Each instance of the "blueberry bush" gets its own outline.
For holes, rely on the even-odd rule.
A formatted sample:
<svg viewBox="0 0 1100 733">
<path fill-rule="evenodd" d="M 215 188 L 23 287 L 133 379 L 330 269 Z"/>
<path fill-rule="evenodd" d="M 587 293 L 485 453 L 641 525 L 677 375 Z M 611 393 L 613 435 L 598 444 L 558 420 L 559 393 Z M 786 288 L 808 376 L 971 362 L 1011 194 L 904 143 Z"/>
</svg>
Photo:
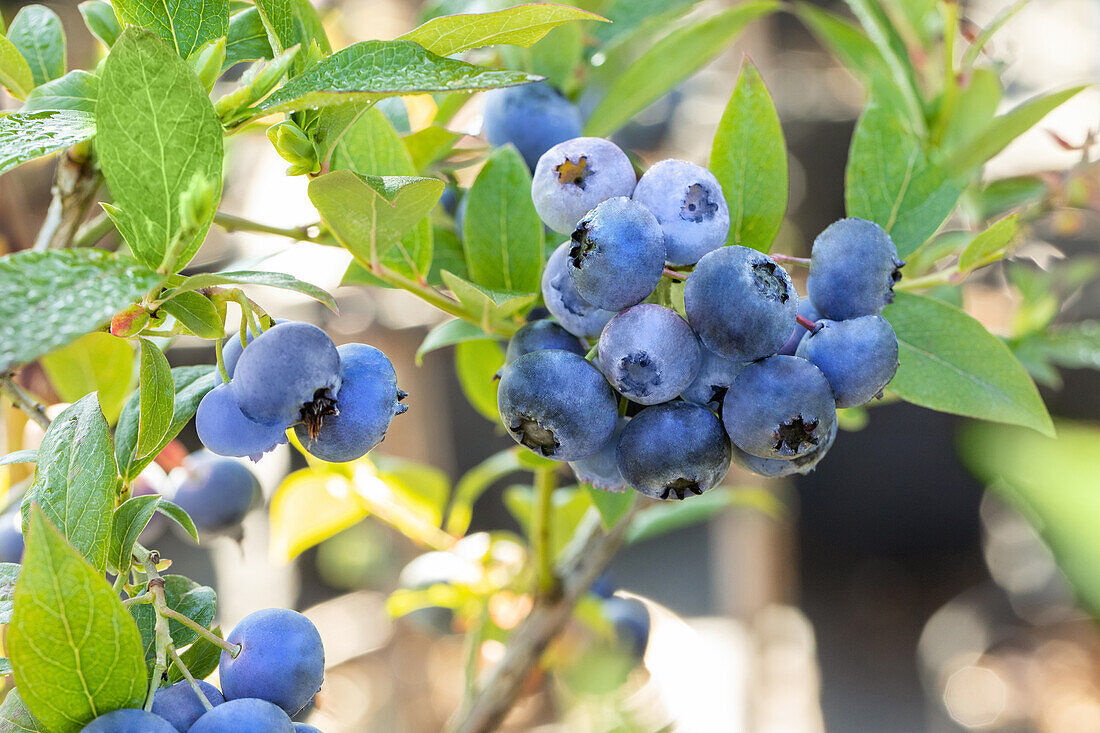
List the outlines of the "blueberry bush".
<svg viewBox="0 0 1100 733">
<path fill-rule="evenodd" d="M 953 2 L 846 0 L 855 20 L 808 5 L 756 0 L 717 10 L 684 0 L 582 0 L 572 5 L 431 2 L 421 25 L 399 37 L 333 49 L 309 0 L 85 1 L 80 14 L 105 53 L 93 70 L 68 70 L 64 28 L 51 9 L 29 4 L 0 32 L 0 84 L 23 106 L 0 116 L 0 174 L 43 155 L 57 158 L 53 200 L 33 249 L 0 257 L 0 382 L 4 397 L 43 430 L 41 441 L 0 458 L 13 478 L 1 523 L 0 622 L 8 626 L 0 668 L 15 681 L 0 708 L 0 731 L 290 731 L 323 682 L 325 653 L 313 623 L 290 609 L 258 610 L 225 635 L 216 624 L 215 590 L 166 571 L 152 524 L 170 522 L 195 539 L 234 533 L 263 497 L 245 462 L 289 441 L 309 464 L 284 479 L 269 508 L 277 554 L 286 560 L 367 517 L 393 526 L 424 549 L 389 600 L 389 612 L 432 627 L 505 642 L 506 654 L 482 675 L 470 661 L 465 698 L 450 722 L 455 731 L 490 731 L 511 708 L 546 648 L 575 614 L 591 617 L 635 659 L 644 651 L 650 622 L 644 608 L 599 586 L 600 575 L 620 545 L 699 521 L 735 503 L 776 512 L 770 493 L 731 485 L 730 464 L 768 478 L 807 472 L 824 459 L 842 427 L 860 422 L 879 398 L 1052 434 L 1054 427 L 1032 378 L 1055 383 L 1058 368 L 1097 350 L 1095 324 L 1051 325 L 1081 274 L 1003 261 L 1038 216 L 1082 207 L 1089 162 L 1056 176 L 990 180 L 983 165 L 1080 89 L 1055 90 L 1002 112 L 999 65 L 983 48 L 1019 4 L 977 32 Z M 756 20 L 790 11 L 864 84 L 867 100 L 851 141 L 844 184 L 847 216 L 819 234 L 807 258 L 770 252 L 788 208 L 788 160 L 780 121 L 761 74 L 746 58 L 714 135 L 708 166 L 668 159 L 647 167 L 609 138 L 723 51 Z M 417 355 L 453 346 L 460 383 L 471 404 L 517 442 L 451 484 L 438 469 L 379 454 L 376 448 L 409 403 L 389 358 L 369 344 L 336 345 L 322 329 L 266 312 L 253 285 L 293 290 L 336 310 L 331 294 L 287 274 L 240 268 L 201 273 L 188 268 L 212 226 L 340 247 L 353 256 L 344 284 L 405 290 L 450 317 L 426 335 Z M 262 134 L 307 186 L 320 220 L 290 229 L 238 217 L 220 205 L 228 151 L 239 136 Z M 1026 303 L 1011 338 L 996 337 L 960 308 L 960 284 L 994 266 L 1019 285 Z M 504 502 L 528 535 L 468 535 L 475 501 L 494 482 L 513 473 L 530 477 L 507 491 Z M 192 419 L 206 450 L 185 458 L 183 477 L 170 495 L 148 487 L 145 471 Z M 485 147 L 461 146 L 449 123 L 483 91 Z M 37 362 L 71 406 L 49 416 L 19 373 Z M 171 368 L 164 352 L 182 335 L 210 340 L 211 364 Z M 523 620 L 506 630 L 488 612 L 488 599 L 504 591 L 531 602 Z M 391 99 L 416 96 L 432 113 L 412 130 Z M 802 294 L 789 273 L 809 273 Z M 91 358 L 91 377 L 71 365 Z M 221 690 L 203 681 L 218 668 Z"/>
</svg>

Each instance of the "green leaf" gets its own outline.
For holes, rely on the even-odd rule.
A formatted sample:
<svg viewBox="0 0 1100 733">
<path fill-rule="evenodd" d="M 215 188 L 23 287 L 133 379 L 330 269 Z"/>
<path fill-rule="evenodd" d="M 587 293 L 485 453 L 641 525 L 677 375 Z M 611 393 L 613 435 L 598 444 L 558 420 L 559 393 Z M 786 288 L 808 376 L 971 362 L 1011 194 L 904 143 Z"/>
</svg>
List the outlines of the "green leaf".
<svg viewBox="0 0 1100 733">
<path fill-rule="evenodd" d="M 549 516 L 549 550 L 551 558 L 557 558 L 572 539 L 578 526 L 590 507 L 588 494 L 574 486 L 555 489 L 551 495 L 551 508 Z M 535 492 L 531 486 L 512 486 L 505 489 L 502 502 L 528 535 L 531 530 L 531 518 L 534 510 Z"/>
<path fill-rule="evenodd" d="M 16 689 L 12 688 L 5 697 L 0 707 L 0 731 L 7 733 L 45 733 L 45 729 L 32 715 Z"/>
<path fill-rule="evenodd" d="M 0 84 L 7 88 L 16 99 L 24 99 L 34 87 L 34 79 L 29 64 L 14 44 L 5 37 L 0 34 Z M 0 157 L 0 163 L 4 160 Z"/>
<path fill-rule="evenodd" d="M 205 679 L 213 673 L 219 664 L 222 650 L 218 646 L 204 638 L 200 638 L 185 651 L 181 653 L 182 660 L 195 679 Z M 173 684 L 184 679 L 182 673 L 176 665 L 171 665 L 167 673 L 168 684 Z M 217 637 L 222 638 L 221 626 L 215 626 L 211 630 Z"/>
<path fill-rule="evenodd" d="M 94 114 L 98 91 L 98 77 L 86 71 L 74 70 L 54 80 L 38 86 L 28 94 L 21 111 L 26 112 L 49 110 L 72 110 Z"/>
<path fill-rule="evenodd" d="M 431 270 L 428 276 L 429 284 L 437 286 L 443 284 L 442 273 L 446 271 L 461 279 L 468 279 L 468 273 L 466 269 L 465 254 L 461 240 L 451 229 L 439 227 L 433 227 L 433 254 Z"/>
<path fill-rule="evenodd" d="M 156 508 L 157 513 L 160 513 L 174 522 L 190 536 L 195 542 L 199 541 L 198 531 L 189 515 L 179 505 L 162 498 Z"/>
<path fill-rule="evenodd" d="M 1100 583 L 1096 571 L 1100 555 L 1100 535 L 1095 531 L 1100 522 L 1100 499 L 1096 491 L 1096 476 L 1100 475 L 1100 430 L 1093 424 L 1058 422 L 1058 439 L 1052 440 L 1024 430 L 976 423 L 965 425 L 960 437 L 960 453 L 969 467 L 988 485 L 990 490 L 1013 505 L 1035 528 L 1052 552 L 1058 565 L 1072 584 L 1081 602 L 1095 615 L 1100 614 Z"/>
<path fill-rule="evenodd" d="M 91 138 L 96 134 L 96 119 L 88 113 L 68 110 L 60 111 L 19 112 L 0 116 L 0 174 L 33 159 L 54 153 Z"/>
<path fill-rule="evenodd" d="M 948 177 L 947 173 L 930 159 L 923 145 L 897 111 L 872 100 L 866 108 L 853 134 L 846 171 L 845 197 L 848 216 L 868 219 L 878 224 L 891 235 L 902 258 L 914 251 L 936 232 L 952 211 L 961 194 L 961 189 Z"/>
<path fill-rule="evenodd" d="M 162 304 L 163 309 L 171 315 L 191 333 L 201 338 L 210 339 L 221 339 L 224 335 L 224 316 L 218 310 L 210 299 L 196 292 L 190 291 L 184 291 L 176 294 Z"/>
<path fill-rule="evenodd" d="M 173 47 L 178 55 L 185 59 L 208 43 L 227 35 L 229 28 L 229 11 L 228 0 L 114 0 L 113 4 L 121 20 L 128 25 L 139 26 L 155 33 Z"/>
<path fill-rule="evenodd" d="M 561 90 L 568 96 L 576 89 L 578 81 L 577 72 L 583 61 L 585 49 L 585 28 L 579 24 L 569 24 L 554 29 L 541 40 L 533 45 L 527 53 L 529 61 L 528 68 L 533 72 L 546 77 L 549 85 Z"/>
<path fill-rule="evenodd" d="M 167 254 L 178 248 L 175 266 L 182 269 L 198 250 L 210 225 L 221 192 L 223 151 L 222 129 L 206 91 L 188 65 L 153 33 L 132 27 L 123 32 L 104 64 L 97 107 L 97 131 L 96 147 L 103 172 L 118 207 L 122 210 L 121 230 L 137 259 L 154 269 L 160 267 Z M 198 182 L 211 186 L 212 205 L 205 221 L 198 222 L 195 231 L 182 233 L 181 198 Z M 177 245 L 177 238 L 183 234 L 187 238 Z"/>
<path fill-rule="evenodd" d="M 1019 176 L 991 181 L 983 187 L 976 197 L 976 204 L 978 208 L 978 216 L 983 219 L 990 219 L 1031 202 L 1041 201 L 1048 193 L 1048 183 L 1038 176 Z"/>
<path fill-rule="evenodd" d="M 361 112 L 340 137 L 333 148 L 331 165 L 332 169 L 347 169 L 363 176 L 417 176 L 417 170 L 400 136 L 382 111 L 373 106 Z"/>
<path fill-rule="evenodd" d="M 122 707 L 140 707 L 146 692 L 146 674 L 140 636 L 117 595 L 104 580 L 102 567 L 91 568 L 50 524 L 45 514 L 36 507 L 30 513 L 24 566 L 16 588 L 14 613 L 8 632 L 5 646 L 14 667 L 15 682 L 30 712 L 46 729 L 60 733 L 75 733 L 96 716 Z"/>
<path fill-rule="evenodd" d="M 409 266 L 422 274 L 430 264 L 430 251 L 425 259 L 423 251 L 410 251 L 402 237 L 425 218 L 441 196 L 444 186 L 443 182 L 432 178 L 359 176 L 348 170 L 339 170 L 317 177 L 310 182 L 308 190 L 310 199 L 335 238 L 358 259 L 365 264 L 381 260 L 393 250 L 405 258 Z"/>
<path fill-rule="evenodd" d="M 132 481 L 183 428 L 194 414 L 202 397 L 222 381 L 216 369 L 208 365 L 175 368 L 171 370 L 175 394 L 172 421 L 168 430 L 155 450 L 143 455 L 136 455 L 140 417 L 140 393 L 135 393 L 124 406 L 115 431 L 115 454 L 120 473 L 124 480 Z"/>
<path fill-rule="evenodd" d="M 160 276 L 125 257 L 95 249 L 79 249 L 43 252 L 22 252 L 0 258 L 0 288 L 5 294 L 0 301 L 0 373 L 73 341 L 78 337 L 107 323 L 114 314 L 140 299 L 147 292 L 162 281 Z"/>
<path fill-rule="evenodd" d="M 507 145 L 493 151 L 467 194 L 463 238 L 467 269 L 470 279 L 484 288 L 516 292 L 537 293 L 540 289 L 540 276 L 544 255 L 543 225 L 533 205 L 530 193 L 531 175 L 523 159 L 513 146 Z"/>
<path fill-rule="evenodd" d="M 230 19 L 224 64 L 224 69 L 230 68 L 238 63 L 275 58 L 269 39 L 267 31 L 257 8 L 253 7 L 235 15 Z"/>
<path fill-rule="evenodd" d="M 109 48 L 113 45 L 122 32 L 122 27 L 118 20 L 113 8 L 110 3 L 103 0 L 86 0 L 78 5 L 79 10 L 89 31 L 93 35 Z"/>
<path fill-rule="evenodd" d="M 528 4 L 492 12 L 442 16 L 430 20 L 412 31 L 400 36 L 399 40 L 414 41 L 438 56 L 448 56 L 472 49 L 496 45 L 531 46 L 555 27 L 573 21 L 583 20 L 608 21 L 600 16 L 580 9 L 563 5 L 541 4 Z"/>
<path fill-rule="evenodd" d="M 778 115 L 770 96 L 755 66 L 746 59 L 735 88 L 717 129 L 710 156 L 710 168 L 721 185 L 730 210 L 730 228 L 727 243 L 747 246 L 765 252 L 769 250 L 782 223 L 787 208 L 788 192 L 788 167 L 785 143 Z"/>
<path fill-rule="evenodd" d="M 695 22 L 681 25 L 655 44 L 623 73 L 613 80 L 607 93 L 586 121 L 585 135 L 603 137 L 616 131 L 636 114 L 664 95 L 683 80 L 692 75 L 726 48 L 749 23 L 778 9 L 779 4 L 770 0 L 753 0 Z"/>
<path fill-rule="evenodd" d="M 39 505 L 45 516 L 97 570 L 103 571 L 117 484 L 117 470 L 108 426 L 97 401 L 97 395 L 92 393 L 67 408 L 50 424 L 39 448 L 34 483 L 23 499 L 22 508 L 24 527 L 28 523 L 32 504 Z"/>
<path fill-rule="evenodd" d="M 432 125 L 405 136 L 403 141 L 414 167 L 415 172 L 423 173 L 430 167 L 444 158 L 453 150 L 455 145 L 462 135 L 438 126 Z"/>
<path fill-rule="evenodd" d="M 948 153 L 961 150 L 972 144 L 975 138 L 988 127 L 994 118 L 1002 97 L 1002 89 L 999 77 L 991 70 L 982 68 L 974 70 L 965 87 L 960 88 L 955 109 L 948 120 L 938 146 Z"/>
<path fill-rule="evenodd" d="M 16 563 L 0 563 L 0 624 L 6 624 L 11 621 L 14 605 L 15 589 L 22 566 Z"/>
<path fill-rule="evenodd" d="M 762 489 L 718 487 L 696 497 L 670 505 L 661 505 L 640 512 L 629 528 L 626 542 L 630 544 L 649 539 L 708 520 L 726 509 L 736 506 L 756 509 L 774 517 L 782 516 L 784 509 L 783 504 L 772 494 Z"/>
<path fill-rule="evenodd" d="M 450 494 L 450 480 L 447 473 L 433 467 L 394 456 L 374 456 L 373 461 L 378 470 L 378 477 L 392 490 L 394 500 L 401 506 L 401 510 L 411 513 L 433 527 L 438 527 L 442 522 L 444 510 Z"/>
<path fill-rule="evenodd" d="M 415 359 L 417 366 L 422 365 L 424 356 L 435 350 L 467 341 L 486 339 L 490 337 L 480 327 L 462 319 L 452 319 L 435 326 L 426 336 L 416 352 Z"/>
<path fill-rule="evenodd" d="M 7 32 L 7 39 L 17 48 L 27 61 L 31 70 L 35 85 L 40 85 L 64 75 L 66 68 L 66 46 L 64 29 L 59 18 L 55 12 L 45 6 L 36 4 L 23 7 L 16 16 Z"/>
<path fill-rule="evenodd" d="M 442 281 L 456 296 L 472 319 L 488 328 L 492 325 L 505 322 L 525 309 L 536 301 L 538 296 L 534 294 L 490 290 L 463 279 L 447 271 L 441 271 Z"/>
<path fill-rule="evenodd" d="M 1005 250 L 1018 234 L 1020 229 L 1018 215 L 1014 213 L 994 223 L 988 228 L 975 236 L 963 250 L 959 258 L 959 269 L 964 272 L 981 267 L 1003 256 Z"/>
<path fill-rule="evenodd" d="M 232 284 L 260 285 L 293 291 L 307 296 L 323 304 L 335 313 L 338 309 L 334 297 L 318 286 L 297 279 L 289 274 L 263 271 L 229 271 L 227 272 L 206 273 L 190 276 L 168 293 L 165 297 L 172 298 L 181 293 L 205 288 L 217 285 Z"/>
<path fill-rule="evenodd" d="M 322 54 L 327 55 L 332 52 L 319 15 L 310 0 L 256 0 L 255 4 L 268 31 L 271 46 L 274 51 L 280 53 L 296 45 L 308 48 L 312 42 L 316 41 Z"/>
<path fill-rule="evenodd" d="M 583 484 L 583 488 L 587 491 L 590 501 L 600 514 L 601 521 L 605 529 L 610 530 L 625 514 L 629 509 L 634 501 L 636 496 L 635 492 L 629 489 L 621 492 L 611 492 L 598 489 L 589 484 Z"/>
<path fill-rule="evenodd" d="M 469 527 L 473 514 L 473 507 L 479 497 L 491 486 L 505 476 L 525 469 L 518 458 L 518 449 L 507 449 L 489 457 L 465 473 L 455 486 L 453 500 L 444 526 L 447 532 L 456 536 L 463 536 Z"/>
<path fill-rule="evenodd" d="M 1053 387 L 1061 387 L 1061 380 L 1054 366 L 1070 369 L 1087 369 L 1100 370 L 1100 321 L 1084 321 L 1054 327 L 1028 335 L 1013 345 L 1013 351 L 1031 374 L 1041 381 Z"/>
<path fill-rule="evenodd" d="M 174 388 L 170 366 L 163 352 L 149 340 L 140 338 L 141 352 L 139 414 L 139 422 L 136 452 L 138 456 L 148 455 L 152 450 L 157 450 L 172 421 L 174 408 Z"/>
<path fill-rule="evenodd" d="M 499 414 L 497 406 L 497 394 L 498 382 L 495 378 L 496 373 L 503 366 L 505 354 L 498 342 L 489 339 L 477 341 L 466 341 L 458 344 L 455 353 L 455 368 L 462 389 L 470 404 L 484 417 L 494 423 L 499 422 Z"/>
<path fill-rule="evenodd" d="M 0 465 L 5 465 L 27 463 L 37 463 L 37 449 L 26 449 L 12 452 L 0 457 Z"/>
<path fill-rule="evenodd" d="M 115 337 L 105 332 L 94 332 L 82 336 L 74 342 L 42 356 L 39 360 L 55 390 L 63 401 L 74 402 L 93 391 L 98 393 L 101 407 L 109 424 L 115 424 L 132 387 L 134 372 L 135 353 L 131 344 L 124 339 Z"/>
<path fill-rule="evenodd" d="M 1023 103 L 1004 115 L 996 117 L 989 126 L 968 145 L 958 151 L 948 162 L 947 166 L 953 175 L 966 175 L 992 158 L 1018 137 L 1038 123 L 1052 111 L 1087 87 L 1078 86 L 1064 90 L 1036 97 Z"/>
<path fill-rule="evenodd" d="M 107 561 L 107 568 L 113 574 L 118 575 L 127 573 L 132 563 L 132 554 L 135 542 L 155 513 L 161 497 L 155 494 L 132 497 L 118 507 L 114 514 Z"/>
<path fill-rule="evenodd" d="M 965 313 L 943 302 L 907 293 L 899 293 L 894 304 L 888 306 L 884 314 L 891 323 L 898 337 L 900 367 L 888 388 L 906 401 L 935 410 L 1029 427 L 1045 435 L 1053 435 L 1051 420 L 1034 384 L 1023 367 L 1003 342 L 988 333 L 982 325 Z"/>
<path fill-rule="evenodd" d="M 216 606 L 216 595 L 214 590 L 181 575 L 164 575 L 165 587 L 165 599 L 168 607 L 191 619 L 205 628 L 209 628 L 215 614 Z M 139 604 L 131 607 L 130 611 L 139 631 L 146 664 L 150 668 L 155 660 L 155 636 L 154 632 L 155 614 L 151 604 Z M 169 633 L 174 645 L 182 647 L 195 642 L 199 637 L 198 633 L 178 621 L 169 619 Z"/>
<path fill-rule="evenodd" d="M 537 81 L 542 78 L 521 72 L 490 70 L 460 61 L 438 56 L 409 41 L 363 41 L 341 50 L 291 80 L 266 100 L 260 107 L 270 113 L 319 108 L 351 102 L 368 102 L 392 96 L 463 90 L 472 91 L 511 86 Z"/>
</svg>

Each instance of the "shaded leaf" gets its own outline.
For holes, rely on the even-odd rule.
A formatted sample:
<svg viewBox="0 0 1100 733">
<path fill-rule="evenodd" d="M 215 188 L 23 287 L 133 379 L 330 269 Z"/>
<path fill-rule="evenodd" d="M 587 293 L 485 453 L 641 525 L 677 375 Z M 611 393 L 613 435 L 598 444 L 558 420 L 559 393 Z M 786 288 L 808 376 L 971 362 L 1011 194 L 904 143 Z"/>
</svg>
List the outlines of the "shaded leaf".
<svg viewBox="0 0 1100 733">
<path fill-rule="evenodd" d="M 222 651 L 220 647 L 204 638 L 200 638 L 189 647 L 181 653 L 182 660 L 195 679 L 204 679 L 208 677 L 216 670 L 219 663 Z M 167 673 L 168 684 L 173 684 L 184 679 L 177 665 L 171 665 Z M 211 630 L 218 638 L 223 638 L 220 626 L 215 626 Z"/>
<path fill-rule="evenodd" d="M 7 733 L 45 733 L 45 729 L 41 725 L 32 715 L 19 694 L 18 690 L 13 688 L 8 692 L 0 706 L 0 731 Z"/>
<path fill-rule="evenodd" d="M 1013 345 L 1013 352 L 1035 378 L 1052 387 L 1061 387 L 1061 379 L 1054 367 L 1100 370 L 1100 321 L 1084 321 L 1057 326 L 1028 335 Z"/>
<path fill-rule="evenodd" d="M 318 286 L 300 280 L 291 275 L 284 273 L 264 271 L 230 271 L 226 272 L 204 273 L 188 277 L 165 296 L 170 298 L 179 293 L 206 288 L 217 285 L 232 284 L 260 285 L 293 291 L 307 296 L 323 304 L 334 312 L 338 312 L 335 300 L 332 295 Z"/>
<path fill-rule="evenodd" d="M 433 53 L 443 56 L 448 56 L 472 49 L 495 45 L 531 46 L 552 29 L 565 23 L 580 20 L 607 21 L 600 16 L 571 6 L 547 4 L 527 4 L 492 12 L 442 16 L 430 20 L 412 31 L 400 36 L 401 40 L 414 41 Z"/>
<path fill-rule="evenodd" d="M 233 16 L 230 20 L 223 68 L 227 69 L 241 62 L 254 61 L 275 58 L 267 32 L 257 7 L 251 7 Z"/>
<path fill-rule="evenodd" d="M 465 341 L 457 345 L 455 353 L 455 368 L 462 390 L 470 404 L 484 417 L 494 423 L 499 422 L 497 399 L 498 380 L 494 378 L 499 369 L 504 365 L 505 352 L 496 340 L 481 340 L 479 341 Z"/>
<path fill-rule="evenodd" d="M 416 352 L 415 359 L 418 366 L 422 364 L 424 356 L 432 351 L 466 341 L 488 339 L 489 335 L 476 325 L 461 319 L 452 319 L 436 326 L 427 334 Z"/>
<path fill-rule="evenodd" d="M 40 85 L 64 75 L 66 68 L 66 47 L 64 30 L 59 17 L 54 11 L 43 5 L 34 4 L 23 7 L 15 17 L 8 30 L 6 37 L 21 53 L 30 67 L 35 85 Z"/>
<path fill-rule="evenodd" d="M 63 402 L 74 402 L 93 391 L 98 393 L 101 408 L 109 424 L 115 424 L 133 385 L 135 354 L 132 346 L 127 340 L 99 331 L 82 336 L 72 343 L 43 355 L 39 360 L 56 392 Z"/>
<path fill-rule="evenodd" d="M 207 44 L 227 35 L 229 28 L 229 0 L 113 0 L 113 4 L 120 18 L 127 24 L 141 27 L 154 32 L 171 45 L 179 56 L 186 59 Z"/>
<path fill-rule="evenodd" d="M 0 563 L 0 624 L 6 624 L 10 622 L 14 606 L 15 589 L 22 566 L 16 563 Z"/>
<path fill-rule="evenodd" d="M 592 504 L 600 514 L 601 521 L 605 529 L 609 530 L 626 514 L 636 497 L 636 493 L 629 489 L 618 493 L 600 490 L 589 484 L 582 484 Z"/>
<path fill-rule="evenodd" d="M 331 54 L 331 48 L 319 16 L 310 0 L 256 0 L 255 5 L 268 32 L 272 49 L 276 52 L 280 53 L 296 45 L 307 48 L 315 41 L 323 55 Z"/>
<path fill-rule="evenodd" d="M 670 505 L 659 505 L 639 513 L 627 532 L 627 544 L 649 539 L 708 520 L 724 510 L 737 506 L 756 509 L 774 517 L 780 517 L 784 510 L 783 504 L 770 493 L 762 489 L 718 487 L 698 496 Z"/>
<path fill-rule="evenodd" d="M 79 11 L 89 31 L 93 35 L 108 47 L 112 46 L 122 32 L 122 28 L 110 3 L 103 0 L 86 0 L 78 5 Z"/>
<path fill-rule="evenodd" d="M 74 70 L 54 80 L 44 83 L 30 92 L 21 110 L 27 112 L 49 110 L 72 110 L 94 114 L 98 91 L 98 77 L 86 71 Z"/>
<path fill-rule="evenodd" d="M 89 113 L 71 110 L 56 111 L 19 112 L 0 116 L 0 174 L 33 159 L 54 153 L 91 138 L 96 134 L 96 119 Z"/>
<path fill-rule="evenodd" d="M 443 270 L 441 276 L 444 283 L 455 295 L 471 318 L 488 330 L 492 325 L 507 322 L 511 317 L 515 316 L 537 300 L 538 295 L 498 290 L 489 290 Z"/>
<path fill-rule="evenodd" d="M 907 46 L 881 5 L 875 0 L 844 0 L 860 22 L 868 37 L 877 49 L 893 79 L 893 86 L 898 90 L 900 98 L 904 101 L 906 115 L 918 134 L 924 132 L 924 113 L 920 100 L 915 72 Z"/>
<path fill-rule="evenodd" d="M 132 497 L 118 507 L 114 514 L 107 561 L 107 567 L 113 575 L 127 574 L 132 563 L 132 553 L 139 536 L 155 513 L 161 497 L 155 494 Z"/>
<path fill-rule="evenodd" d="M 140 377 L 139 420 L 137 444 L 135 450 L 137 456 L 144 456 L 154 450 L 158 450 L 162 440 L 171 424 L 174 408 L 174 387 L 170 367 L 164 353 L 146 338 L 140 340 Z"/>
<path fill-rule="evenodd" d="M 162 575 L 165 582 L 165 600 L 168 607 L 191 619 L 204 628 L 209 628 L 216 612 L 216 595 L 213 589 L 199 584 L 192 580 L 181 575 Z M 150 669 L 155 661 L 155 613 L 151 604 L 140 604 L 131 607 L 130 611 L 139 631 L 144 654 L 145 665 Z M 200 637 L 196 631 L 175 620 L 169 618 L 169 633 L 173 644 L 181 648 L 194 642 Z"/>
<path fill-rule="evenodd" d="M 473 515 L 473 507 L 479 497 L 491 486 L 505 476 L 523 470 L 523 465 L 518 458 L 518 450 L 508 448 L 489 457 L 465 473 L 456 484 L 452 501 L 445 524 L 445 531 L 456 536 L 462 536 L 466 533 Z"/>
<path fill-rule="evenodd" d="M 156 507 L 156 511 L 171 520 L 187 533 L 195 542 L 199 542 L 199 537 L 198 532 L 191 518 L 181 507 L 174 503 L 162 498 Z"/>
</svg>

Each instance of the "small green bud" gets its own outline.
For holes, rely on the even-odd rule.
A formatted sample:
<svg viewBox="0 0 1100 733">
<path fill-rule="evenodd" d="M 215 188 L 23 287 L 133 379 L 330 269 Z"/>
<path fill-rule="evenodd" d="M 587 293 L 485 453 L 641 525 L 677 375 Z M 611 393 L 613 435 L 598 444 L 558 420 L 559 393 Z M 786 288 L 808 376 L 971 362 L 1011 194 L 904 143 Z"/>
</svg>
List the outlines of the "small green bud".
<svg viewBox="0 0 1100 733">
<path fill-rule="evenodd" d="M 290 176 L 317 173 L 320 169 L 320 162 L 316 148 L 312 140 L 293 122 L 288 120 L 268 128 L 267 135 L 279 155 L 292 165 L 286 170 Z"/>
<path fill-rule="evenodd" d="M 212 89 L 214 84 L 221 75 L 225 58 L 226 38 L 221 37 L 206 44 L 192 53 L 188 61 L 200 81 L 208 92 Z"/>
<path fill-rule="evenodd" d="M 216 190 L 216 183 L 196 173 L 188 187 L 180 196 L 181 229 L 185 232 L 195 233 L 204 227 L 212 220 L 216 210 L 217 202 L 215 198 Z"/>
</svg>

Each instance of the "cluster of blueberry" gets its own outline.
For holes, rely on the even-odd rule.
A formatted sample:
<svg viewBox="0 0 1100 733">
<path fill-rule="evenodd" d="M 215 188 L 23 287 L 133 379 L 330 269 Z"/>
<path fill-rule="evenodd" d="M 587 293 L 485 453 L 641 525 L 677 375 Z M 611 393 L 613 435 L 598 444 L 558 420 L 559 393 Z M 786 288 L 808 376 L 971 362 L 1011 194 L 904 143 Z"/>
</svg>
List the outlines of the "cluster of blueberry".
<svg viewBox="0 0 1100 733">
<path fill-rule="evenodd" d="M 231 381 L 216 387 L 203 398 L 196 413 L 196 426 L 200 440 L 209 450 L 224 456 L 249 456 L 255 460 L 286 440 L 286 430 L 292 426 L 300 442 L 313 455 L 328 462 L 344 462 L 358 459 L 382 441 L 394 416 L 408 409 L 400 403 L 407 395 L 397 387 L 396 373 L 389 359 L 379 349 L 355 342 L 337 347 L 323 330 L 309 323 L 277 322 L 254 339 L 250 331 L 246 349 L 239 338 L 231 338 L 223 348 L 223 362 Z"/>
<path fill-rule="evenodd" d="M 720 184 L 707 169 L 675 159 L 655 164 L 638 179 L 627 156 L 609 140 L 580 137 L 553 146 L 540 157 L 532 178 L 533 203 L 547 227 L 572 236 L 552 253 L 542 279 L 543 299 L 554 320 L 536 321 L 519 330 L 509 345 L 498 391 L 498 407 L 505 427 L 517 442 L 546 457 L 570 462 L 579 479 L 614 492 L 630 487 L 657 499 L 680 498 L 707 490 L 723 480 L 731 461 L 770 477 L 810 471 L 830 447 L 837 432 L 836 408 L 861 405 L 882 392 L 897 370 L 898 344 L 890 324 L 879 314 L 892 297 L 902 263 L 888 234 L 872 222 L 850 218 L 832 224 L 814 242 L 807 287 L 810 299 L 801 302 L 790 276 L 777 262 L 759 251 L 726 243 L 731 217 Z M 664 276 L 684 281 L 684 314 L 648 301 Z M 586 360 L 585 338 L 599 340 L 593 363 Z"/>
<path fill-rule="evenodd" d="M 181 681 L 156 691 L 150 710 L 120 709 L 100 716 L 83 728 L 83 733 L 304 733 L 321 733 L 316 727 L 303 723 L 293 723 L 291 717 L 306 708 L 320 688 L 324 674 L 324 650 L 318 630 L 306 617 L 292 610 L 275 608 L 258 611 L 243 618 L 226 639 L 230 643 L 241 647 L 236 657 L 223 650 L 219 665 L 220 691 L 210 683 Z"/>
</svg>

